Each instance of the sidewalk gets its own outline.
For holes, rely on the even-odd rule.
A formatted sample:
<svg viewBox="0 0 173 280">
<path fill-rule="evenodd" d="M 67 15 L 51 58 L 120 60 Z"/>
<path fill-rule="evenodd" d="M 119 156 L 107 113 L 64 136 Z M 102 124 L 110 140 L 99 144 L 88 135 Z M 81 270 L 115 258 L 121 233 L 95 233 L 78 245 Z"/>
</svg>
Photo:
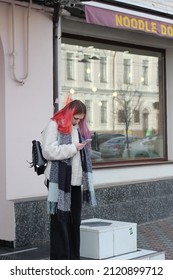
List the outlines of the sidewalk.
<svg viewBox="0 0 173 280">
<path fill-rule="evenodd" d="M 159 251 L 165 251 L 165 260 L 173 260 L 173 217 L 161 220 L 138 225 L 137 230 L 137 242 L 138 248 Z M 6 260 L 4 259 L 13 260 L 45 260 L 45 259 L 49 260 L 49 244 L 46 244 L 40 247 L 24 248 L 16 249 L 4 248 L 0 248 L 0 260 Z"/>
<path fill-rule="evenodd" d="M 172 217 L 165 219 L 147 223 L 143 224 L 141 224 L 137 227 L 138 233 L 137 232 L 138 240 L 138 248 L 151 249 L 158 251 L 165 251 L 165 259 L 168 260 L 173 260 L 173 217 Z"/>
</svg>

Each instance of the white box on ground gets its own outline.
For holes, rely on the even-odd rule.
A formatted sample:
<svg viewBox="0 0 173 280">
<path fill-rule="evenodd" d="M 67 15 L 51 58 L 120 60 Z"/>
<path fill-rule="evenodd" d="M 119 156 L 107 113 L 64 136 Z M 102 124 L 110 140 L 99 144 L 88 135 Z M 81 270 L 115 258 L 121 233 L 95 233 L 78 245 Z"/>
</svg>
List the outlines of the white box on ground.
<svg viewBox="0 0 173 280">
<path fill-rule="evenodd" d="M 111 220 L 92 218 L 94 219 L 83 220 L 81 224 L 80 231 L 81 244 L 80 253 L 81 257 L 96 259 L 103 259 L 135 251 L 137 250 L 137 224 L 135 223 L 124 222 Z"/>
</svg>

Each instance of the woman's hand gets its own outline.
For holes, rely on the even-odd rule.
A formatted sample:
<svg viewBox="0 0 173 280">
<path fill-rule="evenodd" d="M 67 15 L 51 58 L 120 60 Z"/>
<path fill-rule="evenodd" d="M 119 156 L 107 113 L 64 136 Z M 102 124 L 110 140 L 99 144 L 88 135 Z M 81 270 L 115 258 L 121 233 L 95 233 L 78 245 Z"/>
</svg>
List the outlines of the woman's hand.
<svg viewBox="0 0 173 280">
<path fill-rule="evenodd" d="M 75 144 L 77 151 L 79 151 L 83 149 L 86 144 L 86 142 L 82 142 L 84 143 L 77 143 Z"/>
</svg>

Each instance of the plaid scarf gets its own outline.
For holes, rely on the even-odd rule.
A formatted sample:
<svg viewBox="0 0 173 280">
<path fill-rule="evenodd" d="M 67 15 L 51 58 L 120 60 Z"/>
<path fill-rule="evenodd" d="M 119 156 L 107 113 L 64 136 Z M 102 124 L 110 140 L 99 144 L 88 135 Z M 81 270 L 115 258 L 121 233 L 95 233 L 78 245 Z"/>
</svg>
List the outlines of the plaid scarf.
<svg viewBox="0 0 173 280">
<path fill-rule="evenodd" d="M 48 214 L 57 214 L 60 219 L 70 219 L 71 203 L 71 175 L 72 169 L 71 162 L 71 158 L 68 159 L 63 160 L 55 161 L 57 160 L 51 162 L 51 166 L 49 182 L 48 201 Z M 87 144 L 80 152 L 81 156 L 82 168 L 82 175 L 83 197 L 83 203 L 89 203 L 93 206 L 97 205 L 96 204 L 95 192 L 94 191 L 92 173 L 92 164 L 91 160 L 90 151 Z M 59 145 L 68 144 L 72 144 L 71 134 L 63 134 L 59 133 L 58 136 L 58 141 Z M 80 143 L 83 139 L 79 132 L 79 141 Z"/>
</svg>

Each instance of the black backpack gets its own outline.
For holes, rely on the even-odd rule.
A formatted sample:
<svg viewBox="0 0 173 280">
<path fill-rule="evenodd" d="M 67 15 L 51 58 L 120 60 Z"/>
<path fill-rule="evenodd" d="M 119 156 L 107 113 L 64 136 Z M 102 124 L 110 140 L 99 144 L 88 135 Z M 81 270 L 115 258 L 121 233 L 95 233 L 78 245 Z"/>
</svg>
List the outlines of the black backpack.
<svg viewBox="0 0 173 280">
<path fill-rule="evenodd" d="M 43 157 L 41 145 L 39 141 L 35 140 L 33 140 L 32 143 L 32 162 L 30 162 L 30 166 L 31 168 L 34 167 L 34 171 L 38 174 L 36 175 L 40 175 L 44 174 L 44 172 L 46 168 L 47 164 L 47 160 Z"/>
</svg>

